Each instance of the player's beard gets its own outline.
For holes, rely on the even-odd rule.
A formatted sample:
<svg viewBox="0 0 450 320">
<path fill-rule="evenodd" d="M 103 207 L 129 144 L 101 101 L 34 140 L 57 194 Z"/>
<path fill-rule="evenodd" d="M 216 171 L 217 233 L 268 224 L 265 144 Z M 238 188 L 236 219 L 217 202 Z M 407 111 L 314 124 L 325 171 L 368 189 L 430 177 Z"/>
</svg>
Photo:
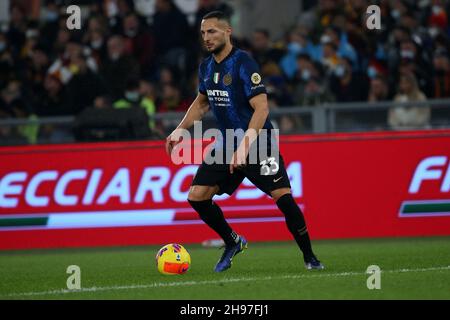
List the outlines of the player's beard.
<svg viewBox="0 0 450 320">
<path fill-rule="evenodd" d="M 225 41 L 219 45 L 214 49 L 210 51 L 212 54 L 217 55 L 221 53 L 224 49 L 226 45 L 226 42 Z"/>
</svg>

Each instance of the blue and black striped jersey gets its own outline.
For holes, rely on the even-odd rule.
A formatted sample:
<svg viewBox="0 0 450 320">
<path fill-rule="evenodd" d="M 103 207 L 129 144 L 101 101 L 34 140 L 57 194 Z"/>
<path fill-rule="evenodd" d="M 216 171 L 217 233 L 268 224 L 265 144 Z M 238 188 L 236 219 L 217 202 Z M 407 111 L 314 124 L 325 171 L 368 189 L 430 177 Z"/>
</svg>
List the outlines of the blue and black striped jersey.
<svg viewBox="0 0 450 320">
<path fill-rule="evenodd" d="M 229 55 L 218 64 L 212 56 L 204 60 L 200 66 L 199 71 L 199 92 L 208 97 L 210 106 L 224 137 L 226 129 L 238 129 L 247 130 L 249 123 L 254 111 L 249 102 L 251 98 L 259 94 L 266 93 L 266 90 L 259 72 L 259 67 L 253 58 L 246 52 L 234 47 Z M 268 118 L 263 128 L 269 130 L 273 128 Z"/>
</svg>

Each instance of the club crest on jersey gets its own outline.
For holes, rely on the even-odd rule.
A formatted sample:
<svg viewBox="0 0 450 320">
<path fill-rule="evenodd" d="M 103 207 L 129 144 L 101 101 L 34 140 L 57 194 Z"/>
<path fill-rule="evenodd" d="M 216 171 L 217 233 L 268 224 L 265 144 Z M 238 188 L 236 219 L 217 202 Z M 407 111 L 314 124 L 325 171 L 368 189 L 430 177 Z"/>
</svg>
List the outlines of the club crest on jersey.
<svg viewBox="0 0 450 320">
<path fill-rule="evenodd" d="M 218 85 L 220 74 L 220 73 L 216 72 L 215 74 L 214 72 L 213 81 L 216 85 L 217 83 Z"/>
<path fill-rule="evenodd" d="M 223 78 L 223 84 L 226 86 L 228 86 L 232 84 L 232 78 L 231 74 L 227 73 L 229 74 L 226 74 Z"/>
<path fill-rule="evenodd" d="M 257 73 L 253 73 L 251 76 L 251 80 L 253 84 L 258 85 L 261 81 L 262 80 L 260 75 Z"/>
</svg>

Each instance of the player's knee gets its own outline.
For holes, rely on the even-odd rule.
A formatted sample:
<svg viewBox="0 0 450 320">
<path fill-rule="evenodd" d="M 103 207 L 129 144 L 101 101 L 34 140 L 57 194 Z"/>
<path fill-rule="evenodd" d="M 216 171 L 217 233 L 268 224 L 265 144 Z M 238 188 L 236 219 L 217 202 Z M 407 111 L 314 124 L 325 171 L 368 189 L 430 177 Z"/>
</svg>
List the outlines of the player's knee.
<svg viewBox="0 0 450 320">
<path fill-rule="evenodd" d="M 198 186 L 191 186 L 191 187 L 188 194 L 188 200 L 189 202 L 194 201 L 203 201 L 207 200 L 212 199 L 215 193 L 214 191 L 215 191 L 214 187 Z"/>
<path fill-rule="evenodd" d="M 274 190 L 271 192 L 271 196 L 276 203 L 282 196 L 283 196 L 287 194 L 291 194 L 291 189 L 289 188 L 281 188 L 279 189 Z"/>
<path fill-rule="evenodd" d="M 196 189 L 193 187 L 191 187 L 188 194 L 188 200 L 189 202 L 196 201 L 201 201 L 206 200 L 204 193 L 200 192 Z"/>
</svg>

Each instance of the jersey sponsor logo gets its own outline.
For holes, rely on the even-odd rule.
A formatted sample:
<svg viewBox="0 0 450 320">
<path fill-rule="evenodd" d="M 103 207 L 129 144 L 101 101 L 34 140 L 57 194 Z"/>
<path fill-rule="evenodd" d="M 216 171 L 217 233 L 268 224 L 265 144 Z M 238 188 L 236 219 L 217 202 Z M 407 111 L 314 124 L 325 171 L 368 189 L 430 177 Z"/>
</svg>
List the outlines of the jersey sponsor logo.
<svg viewBox="0 0 450 320">
<path fill-rule="evenodd" d="M 216 72 L 215 74 L 214 72 L 213 81 L 216 85 L 217 84 L 219 83 L 219 81 L 220 73 Z"/>
<path fill-rule="evenodd" d="M 207 90 L 207 92 L 208 96 L 215 97 L 229 97 L 229 95 L 227 91 L 221 90 Z"/>
<path fill-rule="evenodd" d="M 231 74 L 227 73 L 229 74 L 226 74 L 223 78 L 223 84 L 226 86 L 228 86 L 232 84 L 232 78 Z"/>
<path fill-rule="evenodd" d="M 253 84 L 257 85 L 260 84 L 261 80 L 262 80 L 261 76 L 257 73 L 253 73 L 251 76 L 251 80 Z"/>
</svg>

